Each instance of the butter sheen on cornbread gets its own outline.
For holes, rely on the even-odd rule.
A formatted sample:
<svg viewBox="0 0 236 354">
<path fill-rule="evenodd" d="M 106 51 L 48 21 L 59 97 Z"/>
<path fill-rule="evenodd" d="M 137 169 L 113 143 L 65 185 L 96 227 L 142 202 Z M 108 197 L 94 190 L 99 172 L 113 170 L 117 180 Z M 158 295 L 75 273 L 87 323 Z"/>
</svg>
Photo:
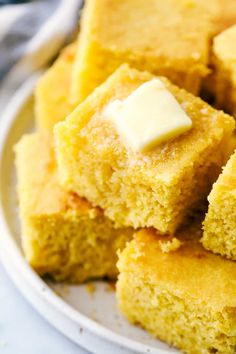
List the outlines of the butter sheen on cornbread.
<svg viewBox="0 0 236 354">
<path fill-rule="evenodd" d="M 160 241 L 165 241 L 166 236 L 160 236 L 153 230 L 140 230 L 133 239 L 119 256 L 118 267 L 120 272 L 117 284 L 117 295 L 119 307 L 129 321 L 146 329 L 156 337 L 180 349 L 189 354 L 234 354 L 236 350 L 236 263 L 206 251 L 199 242 L 201 235 L 201 222 L 197 222 L 180 231 L 175 235 L 181 242 L 180 247 L 167 253 L 163 253 L 160 246 Z"/>
<path fill-rule="evenodd" d="M 182 0 L 150 0 L 146 1 L 140 0 L 87 0 L 83 11 L 80 38 L 73 72 L 72 89 L 72 100 L 80 102 L 108 77 L 116 69 L 123 63 L 129 63 L 132 67 L 142 70 L 147 70 L 157 75 L 162 75 L 167 77 L 176 84 L 194 93 L 198 92 L 202 79 L 208 72 L 207 66 L 210 46 L 210 40 L 214 31 L 213 20 L 215 13 L 210 6 L 205 6 L 204 1 L 194 0 L 190 1 Z"/>
<path fill-rule="evenodd" d="M 117 225 L 139 227 L 153 226 L 163 233 L 174 232 L 179 225 L 184 222 L 186 217 L 208 194 L 212 184 L 216 179 L 224 162 L 224 148 L 235 126 L 234 120 L 223 112 L 217 111 L 199 99 L 173 85 L 164 78 L 160 78 L 191 119 L 193 125 L 190 131 L 175 139 L 159 146 L 147 153 L 136 153 L 126 147 L 112 124 L 105 119 L 102 113 L 105 107 L 113 100 L 125 98 L 138 87 L 145 82 L 149 81 L 155 77 L 147 72 L 141 72 L 123 65 L 99 87 L 64 121 L 55 126 L 55 145 L 61 183 L 67 188 L 87 198 L 90 202 L 103 208 L 107 216 L 115 221 Z"/>
<path fill-rule="evenodd" d="M 66 280 L 70 282 L 82 282 L 92 278 L 100 278 L 104 277 L 115 278 L 117 274 L 116 264 L 117 258 L 116 251 L 124 247 L 126 243 L 131 237 L 133 231 L 127 228 L 115 229 L 113 223 L 105 217 L 101 209 L 92 207 L 87 201 L 71 193 L 67 192 L 59 185 L 51 135 L 47 133 L 37 133 L 24 136 L 15 148 L 16 154 L 16 163 L 18 179 L 18 190 L 22 228 L 22 239 L 23 247 L 26 258 L 32 267 L 41 275 L 48 274 L 57 280 Z"/>
</svg>

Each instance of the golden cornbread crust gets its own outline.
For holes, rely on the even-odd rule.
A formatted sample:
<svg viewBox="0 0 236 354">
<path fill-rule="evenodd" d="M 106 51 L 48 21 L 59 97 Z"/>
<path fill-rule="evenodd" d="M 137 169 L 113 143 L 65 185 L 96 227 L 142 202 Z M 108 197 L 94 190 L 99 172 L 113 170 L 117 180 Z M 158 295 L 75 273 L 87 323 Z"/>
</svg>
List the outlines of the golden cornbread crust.
<svg viewBox="0 0 236 354">
<path fill-rule="evenodd" d="M 63 50 L 55 62 L 44 74 L 37 84 L 35 91 L 35 115 L 37 128 L 40 130 L 51 130 L 56 123 L 62 120 L 73 110 L 74 106 L 69 99 L 69 95 L 71 83 L 71 75 L 76 49 L 76 43 L 72 43 Z"/>
<path fill-rule="evenodd" d="M 178 250 L 167 253 L 163 253 L 157 240 L 164 240 L 153 230 L 140 230 L 133 239 L 119 256 L 118 267 L 120 272 L 117 284 L 117 296 L 120 309 L 131 322 L 139 325 L 146 329 L 156 337 L 168 343 L 181 349 L 187 354 L 206 354 L 210 353 L 227 354 L 234 354 L 236 350 L 236 263 L 225 259 L 206 251 L 198 241 L 201 236 L 201 222 L 196 222 L 175 235 L 182 243 Z"/>
<path fill-rule="evenodd" d="M 205 6 L 204 1 L 194 0 L 189 1 L 183 0 L 151 0 L 147 1 L 139 0 L 87 0 L 83 12 L 80 38 L 74 67 L 72 85 L 72 99 L 79 103 L 108 77 L 115 70 L 122 64 L 128 62 L 132 67 L 142 70 L 147 70 L 156 75 L 166 76 L 176 84 L 194 93 L 198 92 L 201 81 L 208 71 L 207 67 L 210 39 L 214 30 L 213 21 L 215 17 L 215 6 Z"/>
<path fill-rule="evenodd" d="M 213 77 L 211 77 L 214 87 L 211 89 L 215 91 L 216 99 L 216 105 L 222 108 L 236 117 L 236 44 L 236 24 L 220 34 L 214 38 L 213 45 L 213 55 L 212 62 L 214 72 Z M 236 7 L 236 1 L 235 4 Z"/>
<path fill-rule="evenodd" d="M 18 178 L 18 190 L 22 228 L 22 240 L 25 256 L 33 268 L 41 275 L 49 274 L 57 280 L 66 280 L 70 282 L 81 282 L 91 278 L 97 278 L 104 277 L 115 278 L 117 274 L 116 264 L 117 258 L 116 251 L 123 248 L 132 235 L 132 229 L 115 229 L 113 223 L 105 217 L 99 208 L 94 208 L 85 200 L 74 194 L 66 192 L 59 186 L 51 134 L 46 133 L 38 133 L 24 136 L 15 148 L 16 154 L 16 163 Z"/>
<path fill-rule="evenodd" d="M 64 121 L 55 126 L 56 153 L 59 167 L 60 180 L 64 187 L 86 198 L 94 205 L 99 206 L 105 210 L 105 214 L 119 226 L 131 226 L 135 228 L 153 226 L 163 233 L 173 233 L 186 217 L 208 194 L 213 183 L 216 179 L 224 162 L 224 149 L 235 125 L 233 118 L 219 111 L 215 110 L 201 100 L 173 85 L 166 78 L 159 78 L 174 96 L 192 120 L 193 126 L 189 132 L 173 140 L 158 146 L 150 152 L 144 153 L 135 152 L 127 148 L 117 133 L 113 124 L 104 118 L 103 109 L 112 100 L 125 98 L 144 82 L 151 80 L 154 76 L 147 72 L 141 72 L 131 68 L 127 65 L 123 65 L 99 87 Z"/>
<path fill-rule="evenodd" d="M 234 153 L 224 168 L 222 173 L 215 184 L 208 198 L 209 202 L 209 208 L 204 223 L 204 232 L 202 240 L 203 246 L 207 249 L 215 253 L 218 253 L 231 259 L 236 260 L 236 153 Z"/>
<path fill-rule="evenodd" d="M 218 0 L 218 1 L 220 5 L 220 13 L 218 21 L 218 32 L 221 32 L 226 29 L 236 24 L 236 1 L 234 0 Z"/>
</svg>

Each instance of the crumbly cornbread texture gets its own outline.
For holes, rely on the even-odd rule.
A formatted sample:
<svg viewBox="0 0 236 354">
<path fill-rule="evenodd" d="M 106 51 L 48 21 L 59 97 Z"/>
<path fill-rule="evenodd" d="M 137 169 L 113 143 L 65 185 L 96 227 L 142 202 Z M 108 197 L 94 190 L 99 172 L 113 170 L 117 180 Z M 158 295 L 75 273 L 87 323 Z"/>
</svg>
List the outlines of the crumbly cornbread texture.
<svg viewBox="0 0 236 354">
<path fill-rule="evenodd" d="M 236 117 L 236 24 L 234 26 L 226 30 L 214 38 L 213 45 L 213 60 L 212 58 L 214 72 L 212 80 L 212 91 L 214 91 L 216 96 L 216 102 L 217 106 L 222 108 L 231 113 Z M 236 1 L 235 4 L 236 7 Z"/>
<path fill-rule="evenodd" d="M 39 81 L 36 87 L 35 94 L 35 114 L 37 127 L 41 130 L 52 130 L 54 124 L 62 120 L 73 110 L 74 106 L 69 99 L 69 95 L 71 83 L 71 73 L 76 51 L 76 43 L 73 43 L 64 49 L 56 61 L 46 72 Z"/>
<path fill-rule="evenodd" d="M 66 280 L 72 282 L 81 282 L 91 278 L 106 277 L 115 278 L 117 274 L 116 264 L 117 258 L 116 252 L 125 246 L 126 241 L 130 239 L 132 233 L 132 229 L 115 229 L 113 223 L 105 217 L 100 209 L 94 208 L 85 200 L 73 194 L 67 193 L 59 186 L 52 143 L 52 137 L 48 134 L 25 135 L 16 147 L 16 163 L 18 178 L 18 188 L 20 207 L 20 213 L 22 225 L 22 239 L 24 252 L 29 263 L 40 275 L 49 274 L 57 280 Z"/>
<path fill-rule="evenodd" d="M 197 240 L 201 237 L 201 223 L 196 223 L 175 235 L 182 243 L 178 250 L 163 254 L 158 240 L 165 238 L 156 234 L 154 230 L 140 230 L 133 239 L 119 256 L 118 267 L 120 272 L 117 285 L 117 294 L 119 306 L 124 315 L 133 323 L 141 326 L 149 331 L 156 337 L 180 349 L 189 354 L 234 354 L 236 350 L 236 263 L 206 251 Z"/>
<path fill-rule="evenodd" d="M 173 85 L 166 78 L 160 78 L 167 88 L 175 97 L 192 121 L 193 125 L 190 131 L 172 141 L 167 142 L 146 153 L 135 152 L 126 147 L 112 123 L 104 118 L 104 107 L 112 100 L 125 98 L 143 83 L 153 78 L 149 72 L 141 72 L 123 65 L 98 88 L 64 121 L 55 126 L 56 149 L 61 182 L 68 190 L 72 190 L 85 197 L 92 203 L 101 207 L 105 210 L 105 214 L 120 226 L 132 226 L 136 228 L 141 227 L 152 226 L 164 233 L 173 232 L 184 220 L 186 216 L 202 199 L 206 199 L 213 183 L 220 173 L 220 168 L 224 162 L 224 152 L 226 143 L 234 128 L 234 120 L 229 116 L 212 108 L 200 99 Z"/>
<path fill-rule="evenodd" d="M 83 12 L 81 30 L 74 70 L 72 84 L 72 100 L 81 101 L 89 94 L 123 63 L 129 63 L 132 67 L 142 70 L 147 70 L 155 74 L 166 76 L 180 86 L 192 92 L 197 94 L 202 79 L 208 72 L 207 67 L 209 48 L 209 42 L 214 28 L 212 21 L 214 12 L 211 5 L 205 6 L 204 1 L 194 0 L 150 0 L 146 1 L 140 0 L 87 0 Z"/>
<path fill-rule="evenodd" d="M 214 185 L 212 190 L 208 198 L 209 200 L 209 208 L 204 223 L 204 232 L 202 240 L 203 246 L 207 249 L 232 259 L 236 260 L 236 151 L 227 163 L 217 181 Z"/>
</svg>

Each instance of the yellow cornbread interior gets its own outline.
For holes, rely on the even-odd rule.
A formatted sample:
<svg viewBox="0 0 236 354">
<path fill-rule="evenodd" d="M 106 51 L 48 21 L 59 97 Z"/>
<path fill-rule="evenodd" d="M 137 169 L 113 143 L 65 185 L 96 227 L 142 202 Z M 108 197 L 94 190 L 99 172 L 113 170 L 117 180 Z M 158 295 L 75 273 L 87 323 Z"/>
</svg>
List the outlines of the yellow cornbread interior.
<svg viewBox="0 0 236 354">
<path fill-rule="evenodd" d="M 189 354 L 215 353 L 224 354 L 234 354 L 236 350 L 236 263 L 222 258 L 204 250 L 198 241 L 201 236 L 201 223 L 199 222 L 187 227 L 175 235 L 182 243 L 178 250 L 167 253 L 162 252 L 159 241 L 165 239 L 152 230 L 142 230 L 138 232 L 119 257 L 118 268 L 120 272 L 117 284 L 117 296 L 120 309 L 130 322 L 139 325 L 147 330 L 156 337 L 180 349 Z"/>
<path fill-rule="evenodd" d="M 105 217 L 100 209 L 94 208 L 85 200 L 72 193 L 67 192 L 59 186 L 51 135 L 46 133 L 38 133 L 24 136 L 15 148 L 16 154 L 16 163 L 18 179 L 18 192 L 20 207 L 20 213 L 22 225 L 22 242 L 25 255 L 29 263 L 40 275 L 49 274 L 56 280 L 66 280 L 70 282 L 81 282 L 91 278 L 97 278 L 104 277 L 115 278 L 117 274 L 116 264 L 117 258 L 116 252 L 125 246 L 126 241 L 130 239 L 132 233 L 132 229 L 115 229 L 113 223 Z"/>
<path fill-rule="evenodd" d="M 106 118 L 112 121 L 124 142 L 130 147 L 137 151 L 148 151 L 166 141 L 171 140 L 184 133 L 190 129 L 192 125 L 191 119 L 186 114 L 174 97 L 166 88 L 164 84 L 156 78 L 143 84 L 133 92 L 123 101 L 117 100 L 113 101 L 105 108 L 104 113 L 107 117 Z"/>
<path fill-rule="evenodd" d="M 216 104 L 232 114 L 236 117 L 236 44 L 236 24 L 220 34 L 214 38 L 213 45 L 213 54 L 214 78 L 213 76 L 214 84 L 214 90 L 216 97 Z"/>
<path fill-rule="evenodd" d="M 198 92 L 201 81 L 208 71 L 207 67 L 210 41 L 214 28 L 212 21 L 215 15 L 215 4 L 206 7 L 203 1 L 195 0 L 190 1 L 182 0 L 151 0 L 147 1 L 139 0 L 123 0 L 119 1 L 103 0 L 87 0 L 83 12 L 79 44 L 73 72 L 72 89 L 72 100 L 80 102 L 99 85 L 116 69 L 123 63 L 129 63 L 132 67 L 142 70 L 147 70 L 157 75 L 162 75 L 167 77 L 176 84 L 194 93 Z"/>
<path fill-rule="evenodd" d="M 202 240 L 203 246 L 207 249 L 215 253 L 218 253 L 231 259 L 236 260 L 236 153 L 234 153 L 223 170 L 217 181 L 214 185 L 212 190 L 208 198 L 209 200 L 209 208 L 204 223 L 204 232 Z"/>
<path fill-rule="evenodd" d="M 215 110 L 200 99 L 173 85 L 165 78 L 159 78 L 183 108 L 192 121 L 192 129 L 183 135 L 165 143 L 146 153 L 139 153 L 127 149 L 114 127 L 103 115 L 104 107 L 116 99 L 124 99 L 140 85 L 154 78 L 149 72 L 141 72 L 123 65 L 99 87 L 64 121 L 55 126 L 56 153 L 59 166 L 60 180 L 64 187 L 77 193 L 105 210 L 105 214 L 119 226 L 126 226 L 141 227 L 152 226 L 164 233 L 168 232 L 172 233 L 202 200 L 206 198 L 225 160 L 224 152 L 226 144 L 234 128 L 234 120 L 222 112 Z"/>
<path fill-rule="evenodd" d="M 40 130 L 51 130 L 56 123 L 62 120 L 73 110 L 74 106 L 69 99 L 69 95 L 71 84 L 71 75 L 76 49 L 76 43 L 72 43 L 63 50 L 53 65 L 46 71 L 37 84 L 35 91 L 35 115 L 37 128 Z"/>
</svg>

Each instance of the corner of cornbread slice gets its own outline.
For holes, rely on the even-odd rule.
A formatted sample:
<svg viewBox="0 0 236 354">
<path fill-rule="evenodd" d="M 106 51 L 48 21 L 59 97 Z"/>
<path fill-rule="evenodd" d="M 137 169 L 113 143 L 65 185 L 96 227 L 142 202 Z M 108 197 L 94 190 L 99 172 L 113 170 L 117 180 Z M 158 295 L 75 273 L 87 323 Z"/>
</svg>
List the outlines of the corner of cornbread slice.
<svg viewBox="0 0 236 354">
<path fill-rule="evenodd" d="M 221 32 L 226 29 L 236 24 L 236 1 L 234 0 L 218 0 L 220 7 L 220 15 L 218 19 L 218 32 Z M 207 2 L 210 3 L 211 3 L 211 1 Z"/>
<path fill-rule="evenodd" d="M 53 65 L 46 71 L 37 84 L 35 92 L 35 114 L 37 127 L 41 130 L 52 130 L 54 124 L 62 120 L 73 110 L 74 106 L 69 99 L 69 95 L 71 83 L 71 73 L 76 51 L 76 43 L 72 43 L 63 50 Z"/>
<path fill-rule="evenodd" d="M 18 191 L 22 229 L 22 240 L 24 253 L 31 266 L 41 275 L 49 274 L 57 280 L 66 280 L 72 282 L 81 282 L 91 278 L 107 277 L 115 278 L 117 274 L 116 264 L 117 258 L 116 251 L 123 248 L 132 235 L 132 229 L 115 229 L 113 223 L 105 217 L 99 208 L 94 208 L 85 200 L 72 193 L 68 193 L 59 185 L 51 135 L 47 133 L 37 133 L 24 136 L 15 148 L 16 154 L 16 163 L 18 179 Z"/>
<path fill-rule="evenodd" d="M 213 188 L 208 198 L 209 202 L 209 208 L 204 223 L 204 231 L 202 241 L 204 247 L 209 250 L 215 253 L 218 253 L 231 259 L 236 260 L 236 151 L 229 160 L 218 179 L 213 186 Z"/>
<path fill-rule="evenodd" d="M 220 34 L 214 38 L 213 43 L 213 59 L 212 59 L 214 71 L 213 77 L 214 83 L 214 89 L 216 97 L 216 105 L 222 108 L 229 112 L 236 117 L 236 24 Z"/>
<path fill-rule="evenodd" d="M 181 245 L 177 250 L 167 253 L 163 252 L 160 245 L 164 238 L 159 235 L 153 230 L 141 230 L 135 234 L 134 238 L 120 254 L 118 264 L 119 274 L 116 288 L 119 307 L 129 321 L 142 327 L 158 338 L 180 349 L 189 354 L 234 354 L 236 350 L 236 263 L 225 259 L 206 251 L 199 242 L 201 235 L 201 222 L 196 222 L 175 234 L 176 238 L 180 240 Z"/>
<path fill-rule="evenodd" d="M 137 152 L 128 148 L 110 121 L 104 118 L 104 108 L 112 101 L 118 99 L 123 100 L 142 84 L 155 78 L 152 74 L 132 69 L 127 65 L 123 65 L 77 107 L 71 115 L 64 121 L 55 126 L 56 155 L 58 162 L 60 179 L 64 187 L 86 198 L 92 203 L 101 207 L 107 216 L 121 226 L 143 227 L 152 226 L 163 233 L 173 233 L 180 224 L 184 222 L 187 215 L 206 198 L 225 161 L 225 148 L 231 135 L 235 125 L 233 118 L 220 111 L 215 110 L 200 99 L 173 85 L 166 78 L 159 78 L 165 86 L 192 121 L 192 127 L 189 131 L 173 140 L 164 143 L 147 152 Z"/>
<path fill-rule="evenodd" d="M 214 6 L 205 6 L 206 1 L 194 0 L 189 1 L 183 0 L 151 0 L 147 1 L 139 0 L 87 0 L 83 12 L 80 36 L 73 74 L 72 87 L 72 98 L 80 102 L 99 85 L 116 69 L 123 63 L 129 63 L 132 67 L 142 70 L 148 70 L 154 74 L 166 76 L 176 84 L 194 93 L 198 92 L 201 81 L 208 71 L 207 67 L 210 44 L 210 39 L 214 30 L 213 21 L 215 15 Z"/>
</svg>

